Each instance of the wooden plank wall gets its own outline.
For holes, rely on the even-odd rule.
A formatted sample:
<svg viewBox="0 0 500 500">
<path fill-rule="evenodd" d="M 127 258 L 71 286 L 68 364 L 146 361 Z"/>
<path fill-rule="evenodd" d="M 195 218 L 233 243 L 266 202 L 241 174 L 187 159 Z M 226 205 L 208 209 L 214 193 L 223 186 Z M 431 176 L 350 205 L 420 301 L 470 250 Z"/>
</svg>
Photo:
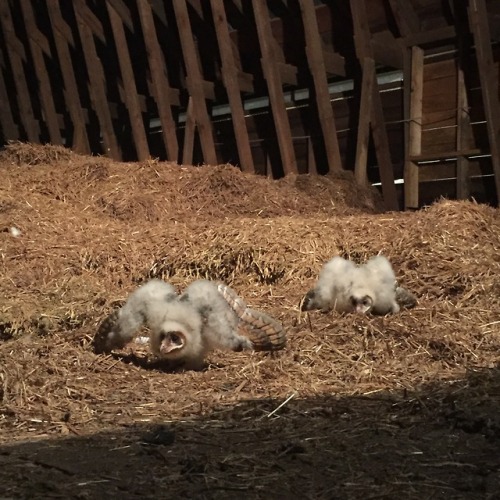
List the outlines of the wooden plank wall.
<svg viewBox="0 0 500 500">
<path fill-rule="evenodd" d="M 82 153 L 104 154 L 119 160 L 144 160 L 150 157 L 186 164 L 234 163 L 245 171 L 275 177 L 298 173 L 328 174 L 345 169 L 355 171 L 358 183 L 381 181 L 387 208 L 403 207 L 402 190 L 394 191 L 393 179 L 403 178 L 405 166 L 405 88 L 400 80 L 378 86 L 374 74 L 404 69 L 405 47 L 455 32 L 458 27 L 434 28 L 435 19 L 426 35 L 417 31 L 426 25 L 408 0 L 354 0 L 317 6 L 313 0 L 270 2 L 263 0 L 111 0 L 1 0 L 0 11 L 0 141 L 17 140 L 64 145 Z M 455 52 L 443 59 L 426 57 L 423 76 L 422 150 L 432 156 L 457 149 L 457 128 L 471 121 L 472 134 L 461 136 L 462 147 L 489 151 L 492 131 L 485 128 L 484 96 L 477 69 L 466 75 L 462 95 L 458 89 Z M 441 162 L 419 165 L 420 206 L 443 193 L 455 197 L 458 191 L 446 187 L 456 175 L 455 163 Z M 483 158 L 460 166 L 473 176 L 492 175 L 491 162 Z M 329 93 L 329 83 L 353 80 L 353 90 Z M 269 99 L 269 105 L 249 111 L 248 99 Z M 228 103 L 233 115 L 214 116 L 214 107 Z M 491 188 L 479 186 L 478 199 L 491 197 Z M 457 105 L 471 107 L 457 124 Z M 296 97 L 303 89 L 310 91 L 307 100 Z M 497 72 L 500 54 L 493 53 Z"/>
</svg>

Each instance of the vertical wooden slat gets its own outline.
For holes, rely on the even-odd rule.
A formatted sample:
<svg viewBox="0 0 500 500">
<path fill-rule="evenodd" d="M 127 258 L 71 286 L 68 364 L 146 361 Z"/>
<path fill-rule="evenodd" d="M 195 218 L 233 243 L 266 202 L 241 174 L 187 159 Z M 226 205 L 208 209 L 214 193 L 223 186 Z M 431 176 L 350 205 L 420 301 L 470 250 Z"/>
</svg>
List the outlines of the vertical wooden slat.
<svg viewBox="0 0 500 500">
<path fill-rule="evenodd" d="M 245 118 L 243 105 L 238 80 L 238 67 L 233 53 L 226 15 L 223 3 L 218 0 L 211 0 L 212 15 L 214 22 L 222 64 L 222 76 L 230 105 L 233 124 L 240 162 L 242 171 L 253 172 L 254 168 L 253 160 Z"/>
<path fill-rule="evenodd" d="M 87 154 L 91 153 L 86 127 L 86 121 L 84 111 L 82 107 L 79 94 L 69 48 L 69 44 L 74 45 L 71 30 L 63 18 L 60 9 L 58 0 L 47 0 L 47 6 L 52 26 L 55 44 L 65 88 L 64 97 L 72 122 L 74 133 L 72 148 L 76 152 Z"/>
<path fill-rule="evenodd" d="M 186 3 L 187 0 L 173 0 L 173 3 L 186 71 L 187 72 L 186 81 L 189 93 L 193 101 L 193 112 L 200 139 L 204 161 L 209 164 L 213 165 L 217 164 L 217 159 L 211 122 L 209 116 L 204 92 L 202 83 L 203 77 L 199 64 L 190 21 Z"/>
<path fill-rule="evenodd" d="M 285 105 L 282 85 L 276 57 L 274 53 L 272 35 L 266 0 L 252 0 L 262 59 L 261 58 L 263 72 L 267 83 L 268 90 L 278 141 L 284 172 L 285 174 L 296 173 L 298 171 L 288 116 Z"/>
<path fill-rule="evenodd" d="M 44 50 L 50 58 L 50 48 L 47 41 L 42 33 L 38 30 L 35 19 L 30 0 L 20 0 L 21 8 L 27 33 L 36 76 L 38 81 L 38 91 L 40 103 L 43 110 L 43 117 L 48 130 L 51 143 L 61 145 L 62 139 L 56 110 L 54 101 L 53 92 L 44 59 Z M 43 43 L 43 51 L 40 43 Z"/>
<path fill-rule="evenodd" d="M 40 129 L 38 121 L 35 119 L 29 92 L 23 67 L 23 62 L 26 58 L 23 46 L 17 37 L 14 29 L 12 17 L 8 1 L 0 1 L 0 19 L 12 71 L 17 94 L 17 101 L 21 122 L 25 131 L 29 141 L 37 143 L 40 139 Z"/>
<path fill-rule="evenodd" d="M 495 74 L 495 68 L 493 62 L 493 55 L 488 20 L 488 16 L 484 0 L 469 0 L 469 18 L 470 28 L 473 34 L 475 45 L 484 107 L 493 169 L 495 180 L 497 199 L 500 205 L 500 103 L 498 95 L 498 79 Z"/>
<path fill-rule="evenodd" d="M 378 89 L 376 74 L 373 77 L 375 83 L 372 88 L 372 106 L 371 113 L 372 135 L 377 158 L 380 178 L 382 186 L 382 191 L 384 199 L 384 203 L 387 210 L 399 210 L 396 188 L 394 180 L 394 174 L 386 125 L 384 117 L 381 96 Z M 376 69 L 373 69 L 374 74 Z"/>
<path fill-rule="evenodd" d="M 356 180 L 358 184 L 363 185 L 367 184 L 368 180 L 367 173 L 367 166 L 368 152 L 370 133 L 370 123 L 372 104 L 373 89 L 376 77 L 374 60 L 370 58 L 365 58 L 363 64 L 362 86 L 357 135 L 356 158 L 354 171 Z"/>
<path fill-rule="evenodd" d="M 461 64 L 462 60 L 461 56 L 461 52 L 460 48 L 457 69 L 457 115 L 456 148 L 458 152 L 471 148 L 469 142 L 471 135 L 471 126 L 468 107 L 468 102 L 463 69 Z M 457 199 L 468 199 L 470 192 L 469 163 L 469 159 L 459 154 L 457 158 Z"/>
<path fill-rule="evenodd" d="M 330 171 L 337 171 L 342 170 L 342 164 L 333 110 L 330 99 L 322 46 L 316 15 L 314 4 L 312 0 L 300 0 L 300 6 L 302 14 L 306 45 L 306 52 L 310 71 L 313 77 L 317 109 L 322 130 L 329 168 Z"/>
<path fill-rule="evenodd" d="M 153 86 L 153 92 L 162 126 L 162 133 L 168 160 L 174 162 L 179 161 L 179 149 L 176 131 L 176 125 L 172 115 L 171 107 L 170 94 L 167 90 L 169 87 L 166 68 L 156 33 L 152 9 L 148 2 L 140 1 L 137 4 L 139 12 L 147 53 Z"/>
<path fill-rule="evenodd" d="M 410 159 L 411 157 L 420 155 L 422 146 L 422 109 L 423 87 L 423 77 L 424 55 L 423 50 L 417 46 L 411 48 L 411 79 L 405 83 L 405 92 L 409 92 L 410 97 L 408 115 L 407 119 L 409 123 L 409 127 L 408 142 L 406 146 L 404 178 L 405 208 L 411 208 L 415 209 L 419 208 L 419 182 L 418 165 Z"/>
<path fill-rule="evenodd" d="M 82 0 L 74 0 L 73 4 L 88 74 L 89 78 L 89 92 L 94 110 L 98 118 L 104 143 L 105 153 L 117 160 L 121 160 L 122 156 L 120 148 L 117 142 L 112 122 L 108 99 L 107 98 L 104 72 L 99 58 L 97 54 L 92 30 L 87 21 L 90 17 L 86 12 L 88 9 Z M 99 24 L 96 29 L 102 28 Z"/>
<path fill-rule="evenodd" d="M 122 80 L 125 92 L 123 97 L 128 111 L 137 156 L 140 161 L 148 159 L 150 155 L 139 98 L 135 82 L 135 78 L 129 53 L 122 19 L 113 6 L 107 1 L 108 11 L 116 47 Z"/>
</svg>

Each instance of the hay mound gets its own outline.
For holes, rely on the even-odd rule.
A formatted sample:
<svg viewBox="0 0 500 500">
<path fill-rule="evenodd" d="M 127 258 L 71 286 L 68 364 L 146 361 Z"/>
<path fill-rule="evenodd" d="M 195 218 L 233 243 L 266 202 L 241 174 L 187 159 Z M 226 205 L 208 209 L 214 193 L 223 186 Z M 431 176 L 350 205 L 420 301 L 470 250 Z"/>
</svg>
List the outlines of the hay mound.
<svg viewBox="0 0 500 500">
<path fill-rule="evenodd" d="M 500 210 L 475 203 L 442 201 L 415 213 L 380 213 L 342 204 L 344 194 L 354 189 L 347 178 L 344 189 L 334 178 L 291 178 L 276 182 L 244 175 L 230 166 L 189 168 L 151 162 L 118 165 L 107 159 L 74 157 L 28 170 L 0 163 L 0 171 L 10 179 L 0 187 L 0 226 L 20 228 L 20 237 L 0 231 L 0 404 L 0 442 L 20 440 L 42 435 L 84 434 L 130 428 L 149 422 L 173 421 L 188 443 L 195 443 L 203 425 L 213 434 L 199 438 L 207 444 L 206 480 L 228 484 L 212 470 L 218 465 L 212 449 L 226 449 L 231 435 L 240 431 L 263 437 L 266 456 L 289 485 L 294 483 L 305 466 L 310 474 L 327 462 L 336 464 L 324 472 L 310 496 L 365 498 L 375 487 L 370 477 L 380 477 L 380 456 L 362 450 L 393 449 L 382 457 L 384 469 L 393 471 L 393 480 L 378 484 L 375 493 L 382 497 L 423 497 L 430 485 L 441 485 L 443 469 L 452 478 L 457 473 L 449 458 L 450 432 L 458 433 L 464 463 L 492 463 L 498 458 L 482 439 L 465 439 L 474 428 L 474 435 L 500 437 L 497 406 L 500 354 Z M 213 352 L 208 371 L 167 374 L 142 350 L 134 346 L 108 357 L 94 355 L 90 344 L 98 324 L 139 284 L 152 277 L 165 278 L 181 289 L 195 277 L 222 280 L 234 287 L 250 304 L 280 319 L 290 334 L 287 349 L 275 355 Z M 299 312 L 298 305 L 304 293 L 313 286 L 322 264 L 336 253 L 360 262 L 381 251 L 391 260 L 401 284 L 418 295 L 418 307 L 393 316 L 377 317 Z M 172 452 L 172 466 L 182 477 L 168 486 L 171 494 L 193 497 L 189 479 L 182 475 L 184 442 Z M 244 451 L 233 449 L 234 456 L 257 471 L 262 441 Z M 297 441 L 305 462 L 289 460 L 284 470 L 279 463 Z M 272 478 L 252 477 L 246 483 L 249 489 L 263 481 L 272 490 Z M 498 491 L 498 483 L 492 475 L 481 491 Z M 407 486 L 409 472 L 419 470 L 414 490 Z M 129 460 L 151 460 L 130 448 Z M 352 469 L 370 472 L 352 481 Z M 427 457 L 432 456 L 443 468 L 430 468 Z M 183 428 L 185 419 L 198 424 Z M 408 450 L 403 463 L 398 452 Z M 347 449 L 335 457 L 332 450 Z M 409 453 L 417 447 L 424 455 Z"/>
<path fill-rule="evenodd" d="M 0 152 L 0 163 L 11 164 L 22 166 L 32 166 L 68 160 L 77 156 L 70 150 L 62 146 L 50 145 L 41 145 L 29 143 L 24 143 L 17 141 L 9 141 Z"/>
<path fill-rule="evenodd" d="M 323 216 L 369 212 L 375 213 L 382 211 L 382 200 L 377 190 L 373 188 L 359 189 L 352 179 L 336 179 L 324 177 L 299 176 L 277 182 L 269 182 L 265 177 L 246 174 L 229 165 L 193 167 L 182 167 L 173 164 L 150 161 L 139 163 L 117 163 L 105 158 L 81 156 L 58 147 L 16 143 L 10 143 L 4 152 L 4 163 L 0 163 L 4 174 L 14 183 L 11 191 L 23 196 L 45 196 L 45 205 L 57 201 L 85 208 L 88 213 L 95 211 L 125 221 L 155 221 L 169 219 L 190 219 L 194 217 L 209 216 L 220 218 L 240 216 L 263 217 L 303 214 Z M 20 165 L 37 165 L 36 169 L 29 170 L 12 168 L 11 164 Z"/>
</svg>

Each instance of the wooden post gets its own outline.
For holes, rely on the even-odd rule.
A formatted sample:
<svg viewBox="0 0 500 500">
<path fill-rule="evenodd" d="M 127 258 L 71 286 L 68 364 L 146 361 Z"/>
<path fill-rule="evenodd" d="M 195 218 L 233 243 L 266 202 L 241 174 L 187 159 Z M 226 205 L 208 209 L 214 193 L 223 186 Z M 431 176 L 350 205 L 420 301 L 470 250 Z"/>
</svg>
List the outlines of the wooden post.
<svg viewBox="0 0 500 500">
<path fill-rule="evenodd" d="M 457 160 L 457 199 L 467 199 L 470 194 L 469 157 L 460 155 L 463 150 L 469 150 L 471 146 L 470 141 L 472 134 L 468 105 L 468 101 L 463 68 L 464 57 L 462 43 L 459 39 L 458 61 L 457 68 L 457 113 L 456 118 L 457 122 L 456 141 L 456 148 L 458 153 Z"/>
<path fill-rule="evenodd" d="M 233 54 L 226 15 L 223 3 L 218 0 L 211 0 L 212 14 L 217 36 L 222 65 L 221 71 L 230 106 L 235 135 L 241 167 L 242 171 L 251 172 L 255 172 L 243 107 L 238 80 L 238 70 L 237 63 Z"/>
<path fill-rule="evenodd" d="M 421 154 L 422 140 L 422 113 L 424 53 L 420 47 L 414 46 L 411 50 L 411 57 L 407 64 L 411 69 L 405 72 L 404 92 L 409 94 L 409 108 L 405 114 L 405 118 L 409 124 L 408 127 L 408 141 L 406 145 L 405 157 L 404 180 L 405 208 L 411 208 L 415 209 L 419 208 L 419 181 L 418 164 L 410 159 Z"/>
<path fill-rule="evenodd" d="M 135 78 L 129 53 L 123 24 L 123 20 L 110 2 L 106 2 L 116 47 L 124 91 L 124 99 L 128 112 L 134 140 L 136 153 L 139 161 L 145 160 L 150 157 L 147 137 L 145 132 L 143 116 L 135 82 Z"/>
<path fill-rule="evenodd" d="M 314 83 L 317 109 L 322 130 L 329 168 L 331 172 L 342 170 L 342 163 L 332 105 L 330 99 L 321 39 L 320 37 L 314 4 L 312 0 L 300 0 L 300 6 L 305 34 L 306 50 L 309 68 L 313 78 Z"/>
<path fill-rule="evenodd" d="M 273 117 L 274 119 L 283 168 L 285 175 L 298 172 L 289 121 L 284 101 L 284 97 L 279 67 L 274 52 L 273 36 L 270 25 L 268 8 L 266 0 L 252 0 L 254 14 L 262 57 L 261 61 L 265 80 L 266 79 Z"/>
<path fill-rule="evenodd" d="M 162 133 L 168 161 L 179 162 L 179 149 L 176 131 L 176 125 L 172 114 L 171 107 L 173 103 L 170 97 L 173 91 L 170 87 L 167 75 L 166 67 L 156 33 L 152 9 L 148 2 L 140 1 L 137 4 L 142 27 L 152 81 L 152 91 L 157 105 L 159 116 L 162 126 Z"/>
<path fill-rule="evenodd" d="M 491 154 L 491 158 L 495 179 L 497 199 L 500 205 L 500 104 L 498 94 L 498 78 L 494 75 L 495 67 L 493 64 L 493 58 L 487 12 L 484 0 L 469 0 L 469 22 L 471 31 L 473 34 L 476 51 L 483 101 L 487 125 L 488 136 Z"/>
<path fill-rule="evenodd" d="M 203 85 L 203 76 L 199 64 L 190 21 L 186 3 L 186 0 L 173 0 L 173 3 L 182 50 L 187 75 L 186 80 L 188 90 L 193 102 L 193 112 L 199 134 L 204 160 L 207 164 L 216 165 L 217 161 L 211 121 L 208 113 Z"/>
<path fill-rule="evenodd" d="M 356 180 L 359 185 L 364 185 L 368 183 L 367 170 L 367 165 L 370 131 L 370 122 L 372 110 L 372 104 L 373 88 L 375 84 L 376 75 L 375 70 L 375 63 L 373 59 L 366 57 L 363 62 L 361 98 L 358 124 L 356 154 L 354 174 Z"/>
<path fill-rule="evenodd" d="M 74 47 L 73 35 L 70 28 L 64 20 L 61 13 L 58 0 L 47 0 L 47 6 L 52 26 L 53 33 L 60 66 L 65 88 L 64 97 L 72 121 L 74 132 L 73 143 L 71 146 L 74 151 L 84 154 L 91 154 L 86 127 L 86 118 L 81 103 L 68 44 Z"/>
</svg>

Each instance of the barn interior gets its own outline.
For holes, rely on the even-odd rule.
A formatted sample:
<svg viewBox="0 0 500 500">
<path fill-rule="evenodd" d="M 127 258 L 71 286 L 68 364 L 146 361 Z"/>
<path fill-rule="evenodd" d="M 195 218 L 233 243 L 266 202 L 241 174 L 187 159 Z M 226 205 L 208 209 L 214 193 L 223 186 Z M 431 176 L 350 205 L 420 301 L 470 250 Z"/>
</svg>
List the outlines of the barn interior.
<svg viewBox="0 0 500 500">
<path fill-rule="evenodd" d="M 0 3 L 0 174 L 0 496 L 7 498 L 306 498 L 495 498 L 500 488 L 500 212 L 499 3 L 492 0 L 352 0 L 348 1 L 166 0 L 6 0 Z M 133 289 L 156 277 L 183 289 L 196 278 L 228 283 L 252 306 L 281 321 L 288 335 L 285 349 L 273 353 L 213 351 L 201 371 L 170 370 L 143 345 L 134 342 L 108 355 L 94 353 L 92 340 L 103 319 L 122 305 Z M 299 311 L 302 297 L 313 286 L 324 263 L 337 254 L 360 264 L 380 252 L 391 260 L 399 282 L 417 297 L 417 306 L 384 316 Z"/>
</svg>

